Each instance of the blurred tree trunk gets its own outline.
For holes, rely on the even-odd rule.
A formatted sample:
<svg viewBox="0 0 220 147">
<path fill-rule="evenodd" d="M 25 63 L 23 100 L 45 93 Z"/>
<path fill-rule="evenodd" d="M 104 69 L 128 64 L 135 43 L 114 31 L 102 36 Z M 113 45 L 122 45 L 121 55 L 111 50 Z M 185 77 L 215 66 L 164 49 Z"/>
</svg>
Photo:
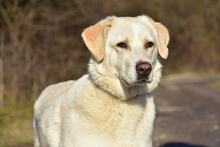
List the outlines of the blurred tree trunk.
<svg viewBox="0 0 220 147">
<path fill-rule="evenodd" d="M 3 67 L 3 62 L 0 58 L 0 107 L 3 106 L 3 96 L 4 94 L 3 92 L 4 88 L 3 90 L 4 86 L 3 75 L 4 74 Z"/>
</svg>

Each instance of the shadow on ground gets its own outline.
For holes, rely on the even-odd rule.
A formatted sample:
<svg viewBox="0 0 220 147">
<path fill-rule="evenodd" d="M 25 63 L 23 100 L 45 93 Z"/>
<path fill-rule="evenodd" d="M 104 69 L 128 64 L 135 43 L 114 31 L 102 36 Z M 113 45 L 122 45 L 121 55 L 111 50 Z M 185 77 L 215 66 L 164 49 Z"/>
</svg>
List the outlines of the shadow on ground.
<svg viewBox="0 0 220 147">
<path fill-rule="evenodd" d="M 206 147 L 208 146 L 200 145 L 191 144 L 180 142 L 169 142 L 171 143 L 166 143 L 160 146 L 161 147 Z"/>
</svg>

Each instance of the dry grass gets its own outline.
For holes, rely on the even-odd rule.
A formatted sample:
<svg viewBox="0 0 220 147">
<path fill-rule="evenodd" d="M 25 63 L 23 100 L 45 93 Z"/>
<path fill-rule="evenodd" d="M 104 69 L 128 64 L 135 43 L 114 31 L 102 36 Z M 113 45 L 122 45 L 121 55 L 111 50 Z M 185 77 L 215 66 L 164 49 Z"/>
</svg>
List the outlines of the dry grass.
<svg viewBox="0 0 220 147">
<path fill-rule="evenodd" d="M 33 143 L 33 133 L 32 120 L 33 114 L 32 107 L 33 102 L 28 101 L 30 102 L 25 101 L 21 102 L 12 101 L 11 99 L 10 101 L 6 100 L 4 108 L 0 108 L 0 147 L 4 147 L 13 146 L 20 144 Z"/>
<path fill-rule="evenodd" d="M 220 72 L 220 54 L 219 50 L 220 44 L 220 36 L 218 32 L 220 32 L 220 17 L 219 13 L 220 5 L 220 1 L 200 0 L 187 0 L 183 1 L 171 0 L 167 1 L 161 0 L 150 1 L 142 0 L 123 0 L 119 1 L 113 0 L 106 1 L 102 0 L 67 0 L 63 1 L 57 0 L 46 0 L 42 1 L 38 0 L 6 0 L 0 2 L 0 57 L 3 61 L 4 67 L 4 81 L 5 93 L 15 96 L 18 100 L 36 98 L 40 91 L 48 84 L 71 79 L 77 78 L 86 72 L 88 58 L 89 54 L 80 36 L 83 28 L 94 23 L 108 15 L 129 16 L 134 16 L 142 14 L 147 14 L 166 25 L 170 31 L 171 37 L 169 58 L 165 63 L 165 73 L 192 71 L 201 72 Z"/>
</svg>

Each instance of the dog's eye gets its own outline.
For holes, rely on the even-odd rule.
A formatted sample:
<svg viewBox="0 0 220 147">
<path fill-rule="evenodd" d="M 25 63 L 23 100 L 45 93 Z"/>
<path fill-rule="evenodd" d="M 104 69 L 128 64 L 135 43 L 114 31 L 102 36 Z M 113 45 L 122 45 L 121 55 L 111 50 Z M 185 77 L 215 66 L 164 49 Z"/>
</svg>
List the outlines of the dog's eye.
<svg viewBox="0 0 220 147">
<path fill-rule="evenodd" d="M 120 42 L 115 45 L 118 47 L 127 49 L 128 45 L 124 42 Z"/>
<path fill-rule="evenodd" d="M 145 44 L 145 48 L 151 48 L 154 44 L 154 43 L 150 41 Z"/>
</svg>

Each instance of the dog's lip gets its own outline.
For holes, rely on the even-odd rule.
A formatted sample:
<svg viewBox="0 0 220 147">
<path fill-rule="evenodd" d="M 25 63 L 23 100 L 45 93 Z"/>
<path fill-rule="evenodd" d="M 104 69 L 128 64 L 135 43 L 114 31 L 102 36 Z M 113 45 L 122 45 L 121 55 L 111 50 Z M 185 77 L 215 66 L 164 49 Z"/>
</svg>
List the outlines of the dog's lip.
<svg viewBox="0 0 220 147">
<path fill-rule="evenodd" d="M 151 83 L 151 79 L 150 81 L 148 77 L 147 79 L 141 79 L 133 83 L 137 84 L 140 84 Z"/>
<path fill-rule="evenodd" d="M 153 82 L 151 81 L 153 80 L 149 80 L 149 78 L 145 79 L 141 79 L 131 83 L 129 83 L 124 79 L 121 80 L 124 82 L 125 86 L 129 87 L 137 85 L 136 86 L 146 85 L 144 84 L 149 83 Z"/>
</svg>

